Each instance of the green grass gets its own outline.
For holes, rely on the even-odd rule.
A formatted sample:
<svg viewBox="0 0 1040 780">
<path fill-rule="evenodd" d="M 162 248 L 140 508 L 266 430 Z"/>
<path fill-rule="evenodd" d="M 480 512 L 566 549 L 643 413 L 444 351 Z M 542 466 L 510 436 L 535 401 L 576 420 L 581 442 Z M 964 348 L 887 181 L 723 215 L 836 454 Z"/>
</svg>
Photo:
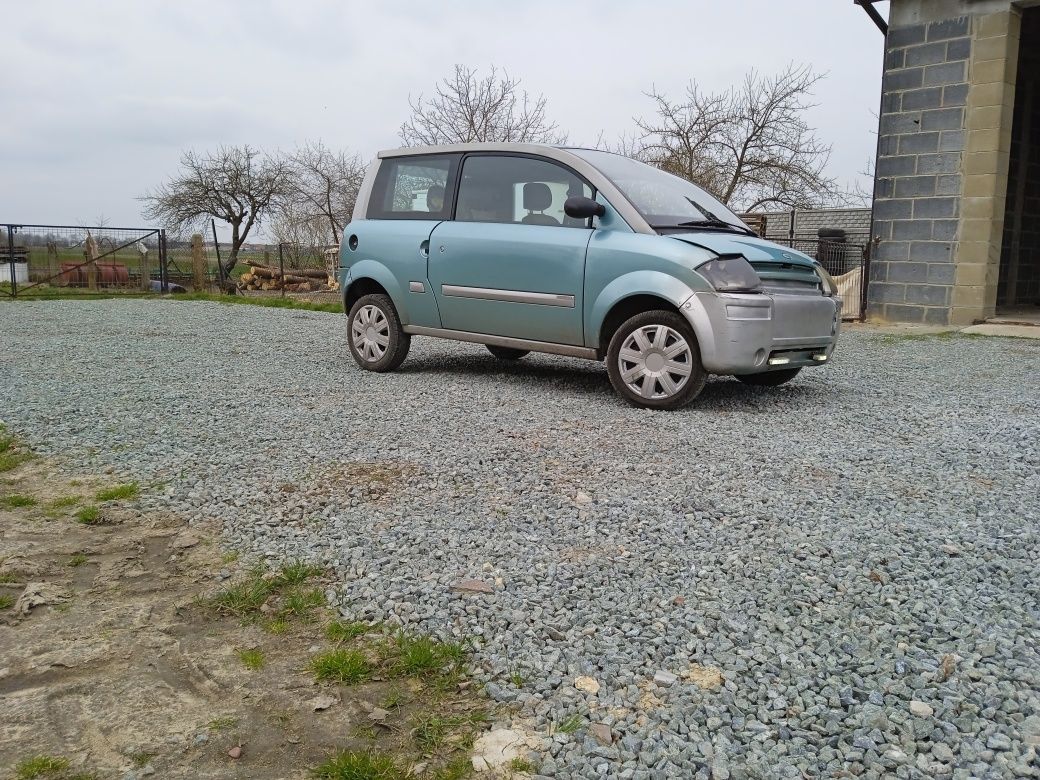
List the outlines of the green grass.
<svg viewBox="0 0 1040 780">
<path fill-rule="evenodd" d="M 534 771 L 534 767 L 532 763 L 522 758 L 518 757 L 514 759 L 509 763 L 509 767 L 512 771 L 529 773 Z"/>
<path fill-rule="evenodd" d="M 394 669 L 401 674 L 418 676 L 429 675 L 458 669 L 465 657 L 465 651 L 460 644 L 442 643 L 430 637 L 424 636 L 411 636 L 400 632 L 395 638 L 389 652 Z"/>
<path fill-rule="evenodd" d="M 322 780 L 405 780 L 409 776 L 407 770 L 398 765 L 392 755 L 368 751 L 343 751 L 312 770 L 313 776 Z"/>
<path fill-rule="evenodd" d="M 88 561 L 88 557 L 82 553 L 75 553 L 68 559 L 66 566 L 75 568 L 82 565 Z"/>
<path fill-rule="evenodd" d="M 324 606 L 326 602 L 324 592 L 318 588 L 290 588 L 284 593 L 279 616 L 284 618 L 294 616 L 308 620 L 312 619 L 314 610 Z"/>
<path fill-rule="evenodd" d="M 14 572 L 7 572 L 0 574 L 0 584 L 5 584 L 17 582 L 19 578 L 18 575 Z"/>
<path fill-rule="evenodd" d="M 81 508 L 76 514 L 76 518 L 78 522 L 87 525 L 100 525 L 104 522 L 101 510 L 95 506 L 91 505 Z"/>
<path fill-rule="evenodd" d="M 336 649 L 316 655 L 312 660 L 310 667 L 317 681 L 339 682 L 349 684 L 357 683 L 366 679 L 372 674 L 373 668 L 365 655 L 357 650 Z"/>
<path fill-rule="evenodd" d="M 19 494 L 14 494 L 0 498 L 0 504 L 6 508 L 10 509 L 32 507 L 37 505 L 37 500 L 30 496 Z"/>
<path fill-rule="evenodd" d="M 0 595 L 0 610 L 4 610 L 9 609 L 14 605 L 15 601 L 13 597 L 4 593 L 3 595 Z"/>
<path fill-rule="evenodd" d="M 288 629 L 288 618 L 296 617 L 305 620 L 311 620 L 315 610 L 325 605 L 324 593 L 318 588 L 301 587 L 308 579 L 321 574 L 324 570 L 319 567 L 296 562 L 288 564 L 273 574 L 262 566 L 254 567 L 243 580 L 236 582 L 207 601 L 207 605 L 223 614 L 237 616 L 248 622 L 257 622 L 265 617 L 260 608 L 273 596 L 278 596 L 282 599 L 276 620 L 269 622 L 266 627 L 273 633 L 283 632 Z"/>
<path fill-rule="evenodd" d="M 434 715 L 418 717 L 414 720 L 411 735 L 417 747 L 425 753 L 431 753 L 444 746 L 449 737 L 456 735 L 460 727 L 464 728 L 463 735 L 467 743 L 472 741 L 474 727 L 487 721 L 487 715 L 481 711 L 470 715 L 454 716 L 446 716 Z"/>
<path fill-rule="evenodd" d="M 473 773 L 472 763 L 468 756 L 458 756 L 446 764 L 429 772 L 427 776 L 430 780 L 463 780 L 470 777 Z"/>
<path fill-rule="evenodd" d="M 30 460 L 32 456 L 17 437 L 7 433 L 5 424 L 0 423 L 0 472 L 10 471 Z"/>
<path fill-rule="evenodd" d="M 509 675 L 509 680 L 515 687 L 519 688 L 523 687 L 524 679 L 520 672 L 515 670 Z"/>
<path fill-rule="evenodd" d="M 139 484 L 135 481 L 129 483 L 123 484 L 110 488 L 98 491 L 95 496 L 98 501 L 105 502 L 126 499 L 136 496 L 139 492 Z"/>
<path fill-rule="evenodd" d="M 284 635 L 289 631 L 290 625 L 288 621 L 278 618 L 265 623 L 263 627 L 265 631 L 274 635 Z"/>
<path fill-rule="evenodd" d="M 223 716 L 211 720 L 207 725 L 208 729 L 216 731 L 224 731 L 236 727 L 239 722 L 239 718 L 232 716 Z"/>
<path fill-rule="evenodd" d="M 303 583 L 313 577 L 320 576 L 325 571 L 320 567 L 299 561 L 295 561 L 287 564 L 282 567 L 279 573 L 279 578 L 281 583 L 287 585 L 298 585 Z"/>
<path fill-rule="evenodd" d="M 345 642 L 356 638 L 362 636 L 370 631 L 371 627 L 364 623 L 360 622 L 350 622 L 348 623 L 336 620 L 329 623 L 325 628 L 325 635 L 328 640 L 335 642 Z"/>
<path fill-rule="evenodd" d="M 265 655 L 263 651 L 259 649 L 245 649 L 238 652 L 239 658 L 248 669 L 255 671 L 262 669 L 265 664 Z"/>
<path fill-rule="evenodd" d="M 575 714 L 558 724 L 557 725 L 555 730 L 560 733 L 567 734 L 573 734 L 579 730 L 583 724 L 583 721 L 580 715 Z"/>
<path fill-rule="evenodd" d="M 69 767 L 68 758 L 40 755 L 20 762 L 17 766 L 15 777 L 19 780 L 33 780 L 37 778 L 54 778 L 62 776 Z"/>
<path fill-rule="evenodd" d="M 313 303 L 286 297 L 258 297 L 234 295 L 224 295 L 205 293 L 188 293 L 175 296 L 176 300 L 183 301 L 207 301 L 225 304 L 237 304 L 252 305 L 275 308 L 298 309 L 330 313 L 343 314 L 343 305 L 339 303 Z"/>
</svg>

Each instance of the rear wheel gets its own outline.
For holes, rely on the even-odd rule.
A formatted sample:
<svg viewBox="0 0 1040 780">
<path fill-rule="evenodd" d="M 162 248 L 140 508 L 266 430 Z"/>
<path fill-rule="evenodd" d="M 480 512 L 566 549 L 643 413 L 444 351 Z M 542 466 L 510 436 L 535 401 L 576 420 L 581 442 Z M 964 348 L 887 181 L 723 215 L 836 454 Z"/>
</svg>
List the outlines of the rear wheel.
<svg viewBox="0 0 1040 780">
<path fill-rule="evenodd" d="M 410 335 L 403 331 L 397 312 L 390 298 L 383 294 L 369 294 L 358 299 L 351 308 L 348 318 L 348 341 L 351 354 L 361 369 L 378 372 L 387 372 L 397 369 L 407 356 L 410 346 Z"/>
<path fill-rule="evenodd" d="M 755 386 L 778 386 L 786 383 L 795 378 L 802 368 L 798 367 L 796 368 L 784 369 L 759 373 L 742 375 L 736 375 L 735 378 L 739 381 L 745 384 Z"/>
<path fill-rule="evenodd" d="M 487 345 L 487 348 L 493 356 L 499 359 L 512 361 L 520 359 L 528 355 L 530 351 L 491 345 Z"/>
<path fill-rule="evenodd" d="M 614 389 L 631 404 L 641 407 L 666 410 L 677 409 L 693 400 L 703 389 L 707 376 L 701 362 L 696 338 L 689 324 L 677 313 L 664 310 L 652 310 L 635 315 L 620 326 L 611 339 L 608 349 L 607 362 L 608 373 Z"/>
</svg>

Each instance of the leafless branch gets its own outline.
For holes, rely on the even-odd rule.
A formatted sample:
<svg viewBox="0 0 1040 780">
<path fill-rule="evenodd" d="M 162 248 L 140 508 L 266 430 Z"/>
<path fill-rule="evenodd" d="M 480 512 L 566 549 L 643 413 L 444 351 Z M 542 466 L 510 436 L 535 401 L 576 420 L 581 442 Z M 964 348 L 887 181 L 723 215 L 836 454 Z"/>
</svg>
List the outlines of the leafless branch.
<svg viewBox="0 0 1040 780">
<path fill-rule="evenodd" d="M 534 99 L 520 88 L 520 81 L 493 67 L 488 75 L 480 77 L 475 69 L 456 64 L 453 74 L 437 84 L 433 96 L 410 99 L 411 117 L 400 126 L 399 135 L 403 144 L 408 146 L 497 141 L 506 142 L 561 143 L 566 142 L 566 136 L 559 132 L 557 124 L 546 118 L 546 99 L 543 94 Z"/>
</svg>

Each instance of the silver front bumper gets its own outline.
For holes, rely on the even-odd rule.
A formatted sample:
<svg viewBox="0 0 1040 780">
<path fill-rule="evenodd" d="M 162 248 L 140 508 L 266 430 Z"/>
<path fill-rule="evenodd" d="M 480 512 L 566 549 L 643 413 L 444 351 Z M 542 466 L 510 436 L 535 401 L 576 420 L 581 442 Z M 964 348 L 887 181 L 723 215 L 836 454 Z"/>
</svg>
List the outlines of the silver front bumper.
<svg viewBox="0 0 1040 780">
<path fill-rule="evenodd" d="M 691 323 L 698 337 L 703 365 L 708 372 L 716 374 L 744 374 L 823 364 L 828 361 L 838 339 L 841 319 L 841 299 L 815 294 L 736 294 L 701 292 L 695 294 L 682 305 L 681 312 Z"/>
</svg>

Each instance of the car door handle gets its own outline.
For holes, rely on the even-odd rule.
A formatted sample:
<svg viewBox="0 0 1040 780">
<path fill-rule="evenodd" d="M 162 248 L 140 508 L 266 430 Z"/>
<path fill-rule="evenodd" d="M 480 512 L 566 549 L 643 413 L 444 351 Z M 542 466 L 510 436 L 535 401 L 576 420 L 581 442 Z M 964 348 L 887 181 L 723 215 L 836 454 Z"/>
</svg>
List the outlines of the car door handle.
<svg viewBox="0 0 1040 780">
<path fill-rule="evenodd" d="M 429 240 L 425 240 L 420 243 L 419 248 L 419 253 L 422 258 L 426 259 L 429 255 Z"/>
</svg>

